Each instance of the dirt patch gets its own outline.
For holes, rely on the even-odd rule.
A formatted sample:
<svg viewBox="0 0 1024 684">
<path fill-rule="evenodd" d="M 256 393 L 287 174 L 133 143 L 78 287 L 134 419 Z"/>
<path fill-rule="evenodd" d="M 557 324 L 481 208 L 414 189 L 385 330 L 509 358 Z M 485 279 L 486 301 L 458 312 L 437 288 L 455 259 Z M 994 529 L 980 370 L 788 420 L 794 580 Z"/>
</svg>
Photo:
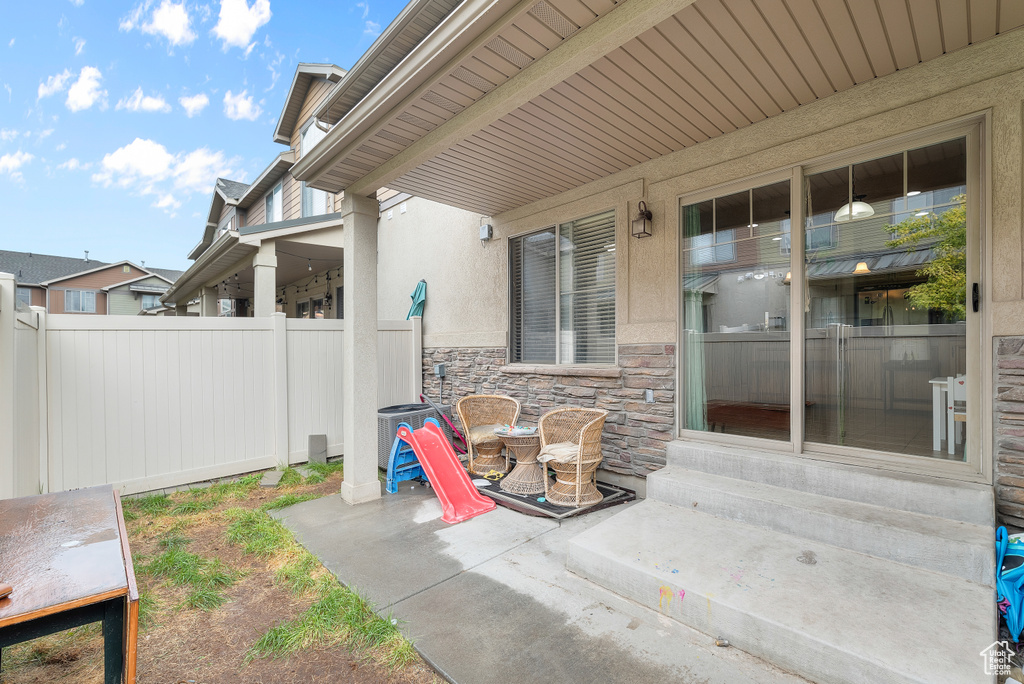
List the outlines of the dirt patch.
<svg viewBox="0 0 1024 684">
<path fill-rule="evenodd" d="M 199 684 L 332 682 L 358 684 L 433 684 L 443 681 L 420 659 L 399 670 L 391 670 L 374 661 L 373 653 L 354 651 L 343 643 L 316 646 L 282 657 L 245 661 L 246 652 L 271 628 L 295 619 L 315 600 L 309 593 L 297 594 L 276 580 L 274 563 L 245 554 L 239 546 L 226 540 L 228 521 L 223 511 L 230 508 L 255 509 L 285 494 L 324 495 L 337 493 L 342 477 L 336 472 L 317 484 L 302 484 L 285 488 L 253 489 L 237 499 L 238 493 L 223 495 L 215 506 L 193 515 L 142 515 L 127 525 L 133 554 L 142 563 L 164 552 L 167 539 L 173 536 L 188 538 L 187 551 L 205 558 L 218 559 L 239 578 L 222 592 L 228 600 L 215 610 L 203 611 L 182 606 L 189 589 L 170 585 L 166 580 L 137 572 L 141 592 L 151 598 L 150 619 L 140 629 L 138 648 L 138 684 Z M 15 646 L 4 650 L 4 667 L 0 680 L 4 684 L 40 684 L 60 681 L 102 684 L 102 641 L 97 624 Z M 172 503 L 203 499 L 203 493 L 171 495 Z"/>
</svg>

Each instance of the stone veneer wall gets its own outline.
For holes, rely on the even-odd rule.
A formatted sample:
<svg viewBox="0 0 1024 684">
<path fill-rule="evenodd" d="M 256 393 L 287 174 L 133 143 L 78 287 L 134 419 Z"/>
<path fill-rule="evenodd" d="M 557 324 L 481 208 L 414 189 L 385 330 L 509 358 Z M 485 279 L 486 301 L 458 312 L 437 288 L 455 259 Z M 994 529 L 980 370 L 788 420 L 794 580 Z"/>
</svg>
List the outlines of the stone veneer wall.
<svg viewBox="0 0 1024 684">
<path fill-rule="evenodd" d="M 674 438 L 675 390 L 675 346 L 670 344 L 643 345 L 619 345 L 618 350 L 618 367 L 602 368 L 506 365 L 506 350 L 502 348 L 431 348 L 423 350 L 423 390 L 433 400 L 438 396 L 438 380 L 433 373 L 433 364 L 445 362 L 444 402 L 454 404 L 459 398 L 472 394 L 506 394 L 522 402 L 521 422 L 535 424 L 543 413 L 561 406 L 595 407 L 610 411 L 603 432 L 604 461 L 601 467 L 617 473 L 643 476 L 665 465 L 666 444 Z M 647 388 L 653 391 L 654 403 L 645 403 L 644 398 Z"/>
<path fill-rule="evenodd" d="M 1024 530 L 1024 337 L 1006 337 L 997 339 L 994 419 L 995 423 L 995 480 L 997 517 L 1002 524 Z"/>
</svg>

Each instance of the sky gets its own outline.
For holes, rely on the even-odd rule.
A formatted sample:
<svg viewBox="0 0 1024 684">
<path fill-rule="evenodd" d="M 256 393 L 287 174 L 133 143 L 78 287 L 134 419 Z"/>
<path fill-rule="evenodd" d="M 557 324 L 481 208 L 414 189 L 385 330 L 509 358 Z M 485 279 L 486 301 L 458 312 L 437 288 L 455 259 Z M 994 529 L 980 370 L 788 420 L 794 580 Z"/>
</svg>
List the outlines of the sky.
<svg viewBox="0 0 1024 684">
<path fill-rule="evenodd" d="M 109 0 L 0 1 L 0 211 L 0 249 L 79 257 L 111 262 L 126 260 L 160 268 L 188 268 L 187 254 L 202 236 L 217 176 L 250 183 L 285 147 L 271 140 L 298 62 L 322 62 L 350 68 L 405 5 L 403 0 L 322 1 L 240 0 L 114 2 Z"/>
</svg>

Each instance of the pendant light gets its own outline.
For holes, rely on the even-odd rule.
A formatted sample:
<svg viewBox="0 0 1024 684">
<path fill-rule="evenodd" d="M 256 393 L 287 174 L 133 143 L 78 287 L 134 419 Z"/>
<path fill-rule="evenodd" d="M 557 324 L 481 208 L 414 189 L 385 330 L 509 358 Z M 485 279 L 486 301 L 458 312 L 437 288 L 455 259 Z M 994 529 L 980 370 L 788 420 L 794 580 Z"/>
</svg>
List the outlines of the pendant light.
<svg viewBox="0 0 1024 684">
<path fill-rule="evenodd" d="M 862 201 L 867 195 L 856 195 L 855 175 L 852 164 L 850 168 L 852 202 L 843 205 L 836 213 L 833 220 L 837 223 L 864 219 L 874 215 L 875 211 L 871 205 Z"/>
</svg>

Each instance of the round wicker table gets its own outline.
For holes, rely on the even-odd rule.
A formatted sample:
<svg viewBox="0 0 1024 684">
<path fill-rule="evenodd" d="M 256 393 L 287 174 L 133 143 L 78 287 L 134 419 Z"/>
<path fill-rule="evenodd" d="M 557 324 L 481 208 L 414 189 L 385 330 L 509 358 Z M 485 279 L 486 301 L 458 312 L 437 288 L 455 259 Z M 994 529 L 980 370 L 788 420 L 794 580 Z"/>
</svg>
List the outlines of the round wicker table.
<svg viewBox="0 0 1024 684">
<path fill-rule="evenodd" d="M 474 444 L 475 455 L 473 459 L 472 473 L 480 475 L 485 475 L 492 470 L 501 473 L 509 472 L 508 457 L 502 455 L 503 443 L 496 434 L 494 440 Z"/>
<path fill-rule="evenodd" d="M 540 450 L 540 437 L 538 433 L 533 435 L 509 436 L 502 435 L 501 439 L 508 450 L 515 454 L 516 460 L 516 465 L 508 475 L 501 480 L 500 489 L 515 494 L 542 494 L 545 490 L 546 469 L 537 460 Z"/>
</svg>

